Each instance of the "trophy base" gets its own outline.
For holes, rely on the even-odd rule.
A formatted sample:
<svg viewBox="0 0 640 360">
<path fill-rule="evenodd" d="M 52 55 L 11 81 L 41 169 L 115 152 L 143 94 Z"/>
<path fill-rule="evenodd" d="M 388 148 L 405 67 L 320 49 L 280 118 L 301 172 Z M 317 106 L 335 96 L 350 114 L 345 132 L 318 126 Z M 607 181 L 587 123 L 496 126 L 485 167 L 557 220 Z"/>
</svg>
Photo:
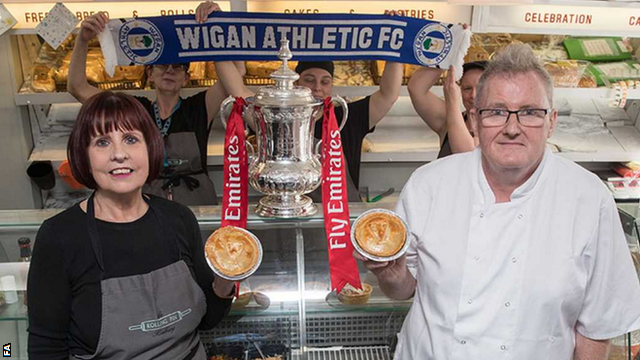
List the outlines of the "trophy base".
<svg viewBox="0 0 640 360">
<path fill-rule="evenodd" d="M 311 216 L 317 212 L 317 208 L 309 196 L 302 195 L 293 197 L 275 196 L 272 195 L 261 198 L 255 209 L 256 214 L 263 217 L 286 218 L 295 218 Z"/>
</svg>

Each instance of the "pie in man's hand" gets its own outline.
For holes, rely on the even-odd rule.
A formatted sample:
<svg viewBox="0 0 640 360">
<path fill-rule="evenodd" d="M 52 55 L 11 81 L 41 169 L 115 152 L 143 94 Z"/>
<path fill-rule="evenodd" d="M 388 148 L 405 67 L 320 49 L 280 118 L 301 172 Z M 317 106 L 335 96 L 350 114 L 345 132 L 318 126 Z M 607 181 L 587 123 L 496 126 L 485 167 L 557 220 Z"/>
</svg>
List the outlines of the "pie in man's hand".
<svg viewBox="0 0 640 360">
<path fill-rule="evenodd" d="M 232 226 L 227 226 L 218 229 L 209 237 L 205 245 L 205 255 L 213 266 L 221 273 L 227 276 L 238 276 L 247 273 L 256 265 L 259 260 L 259 249 L 256 240 L 247 232 Z"/>
<path fill-rule="evenodd" d="M 383 257 L 389 257 L 394 255 L 402 249 L 405 243 L 406 237 L 406 230 L 402 222 L 398 217 L 388 213 L 382 212 L 371 212 L 357 221 L 355 232 L 355 238 L 359 246 L 366 252 L 374 256 Z"/>
</svg>

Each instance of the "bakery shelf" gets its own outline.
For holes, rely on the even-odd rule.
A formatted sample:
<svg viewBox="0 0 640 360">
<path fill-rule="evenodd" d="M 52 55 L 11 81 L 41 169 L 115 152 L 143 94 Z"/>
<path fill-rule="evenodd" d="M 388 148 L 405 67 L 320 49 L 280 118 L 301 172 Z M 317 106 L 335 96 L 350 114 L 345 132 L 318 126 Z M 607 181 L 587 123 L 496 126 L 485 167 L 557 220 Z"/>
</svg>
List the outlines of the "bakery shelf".
<svg viewBox="0 0 640 360">
<path fill-rule="evenodd" d="M 308 314 L 324 313 L 359 312 L 404 312 L 408 311 L 412 303 L 412 300 L 402 301 L 395 301 L 390 299 L 383 295 L 377 287 L 376 287 L 368 302 L 365 304 L 358 305 L 344 304 L 339 301 L 335 293 L 328 293 L 324 299 L 319 299 L 306 302 L 306 310 Z"/>
<path fill-rule="evenodd" d="M 14 94 L 16 105 L 43 105 L 63 103 L 73 103 L 77 102 L 68 92 L 54 93 L 23 93 Z M 335 93 L 347 97 L 351 97 L 366 96 L 371 94 L 379 88 L 378 86 L 364 86 L 360 87 L 350 86 L 334 86 Z M 123 92 L 139 96 L 155 97 L 153 90 L 128 90 Z M 182 90 L 182 96 L 191 96 L 207 88 L 187 88 Z M 401 91 L 401 96 L 409 96 L 405 86 Z M 249 89 L 256 91 L 258 87 L 250 86 Z M 438 87 L 441 94 L 441 87 Z"/>
<path fill-rule="evenodd" d="M 362 153 L 362 162 L 368 163 L 385 162 L 418 162 L 423 163 L 435 160 L 439 151 L 439 143 L 438 136 L 424 125 L 419 118 L 412 118 L 393 117 L 386 119 L 387 124 L 381 123 L 374 132 L 366 138 L 372 143 L 372 151 Z M 588 136 L 580 140 L 587 141 L 593 150 L 581 152 L 573 151 L 561 151 L 559 155 L 576 162 L 609 162 L 628 161 L 640 159 L 640 132 L 633 126 L 610 127 L 611 134 L 605 134 Z M 50 135 L 42 138 L 42 142 L 37 144 L 30 157 L 29 161 L 43 161 L 48 160 L 57 163 L 63 161 L 66 157 L 66 149 L 67 135 Z M 222 166 L 222 144 L 223 134 L 222 129 L 214 128 L 210 134 L 208 149 L 208 166 Z M 397 124 L 390 124 L 393 120 Z"/>
<path fill-rule="evenodd" d="M 64 92 L 62 93 L 16 93 L 14 96 L 16 105 L 43 105 L 65 103 L 73 103 L 78 102 L 68 93 Z M 556 96 L 563 97 L 613 98 L 615 94 L 614 90 L 607 88 L 601 87 L 599 88 L 556 88 L 554 91 Z M 378 90 L 379 86 L 334 86 L 335 93 L 345 97 L 356 97 L 367 96 Z M 154 97 L 153 90 L 128 90 L 122 91 L 133 95 Z M 187 88 L 182 91 L 183 96 L 190 96 L 207 88 Z M 634 89 L 628 91 L 628 99 L 640 99 L 640 89 Z M 442 86 L 435 86 L 433 92 L 442 97 Z M 408 96 L 407 86 L 402 86 L 400 92 L 400 96 Z M 254 91 L 257 87 L 249 87 Z"/>
</svg>

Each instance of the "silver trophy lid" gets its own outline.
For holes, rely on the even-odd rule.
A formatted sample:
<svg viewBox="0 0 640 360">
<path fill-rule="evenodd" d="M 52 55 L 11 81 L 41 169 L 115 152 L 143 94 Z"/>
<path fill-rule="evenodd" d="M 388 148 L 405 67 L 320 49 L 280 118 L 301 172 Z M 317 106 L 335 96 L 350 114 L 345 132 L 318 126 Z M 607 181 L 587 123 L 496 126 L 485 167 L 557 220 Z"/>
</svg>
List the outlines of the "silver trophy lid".
<svg viewBox="0 0 640 360">
<path fill-rule="evenodd" d="M 318 106 L 322 101 L 322 99 L 315 98 L 309 88 L 294 85 L 294 82 L 299 79 L 299 75 L 288 67 L 288 62 L 293 56 L 289 48 L 289 41 L 286 39 L 282 39 L 280 49 L 277 56 L 282 62 L 282 66 L 269 76 L 275 81 L 275 85 L 262 87 L 259 90 L 254 99 L 254 104 L 258 106 Z"/>
</svg>

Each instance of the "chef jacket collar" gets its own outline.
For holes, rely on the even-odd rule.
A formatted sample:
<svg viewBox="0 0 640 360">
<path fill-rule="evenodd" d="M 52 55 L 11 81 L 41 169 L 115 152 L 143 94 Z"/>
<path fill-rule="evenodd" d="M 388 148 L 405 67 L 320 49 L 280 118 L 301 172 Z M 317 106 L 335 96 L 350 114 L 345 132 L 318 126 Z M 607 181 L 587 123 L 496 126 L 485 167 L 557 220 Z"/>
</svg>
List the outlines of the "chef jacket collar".
<svg viewBox="0 0 640 360">
<path fill-rule="evenodd" d="M 533 192 L 542 179 L 549 162 L 552 153 L 547 145 L 542 160 L 534 172 L 527 181 L 517 188 L 514 191 L 511 196 L 511 202 L 517 201 L 525 198 Z M 492 189 L 489 185 L 482 167 L 481 154 L 480 146 L 474 150 L 477 166 L 477 176 L 479 189 L 477 189 L 481 195 L 481 203 L 486 204 L 492 204 L 496 203 L 496 199 Z"/>
</svg>

